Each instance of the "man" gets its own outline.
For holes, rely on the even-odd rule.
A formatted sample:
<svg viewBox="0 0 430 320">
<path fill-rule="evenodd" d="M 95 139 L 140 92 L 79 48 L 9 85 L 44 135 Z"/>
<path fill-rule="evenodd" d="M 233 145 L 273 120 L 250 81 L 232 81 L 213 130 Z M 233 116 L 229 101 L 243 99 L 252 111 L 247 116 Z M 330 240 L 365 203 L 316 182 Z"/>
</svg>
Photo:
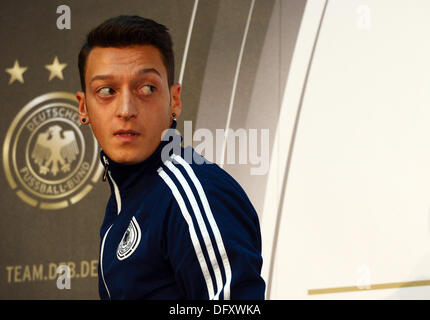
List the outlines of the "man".
<svg viewBox="0 0 430 320">
<path fill-rule="evenodd" d="M 135 16 L 119 16 L 106 21 L 90 32 L 79 56 L 79 68 L 83 92 L 77 92 L 80 119 L 83 124 L 89 124 L 102 149 L 101 160 L 105 168 L 104 178 L 108 180 L 112 191 L 100 233 L 101 239 L 99 263 L 99 291 L 101 299 L 264 299 L 265 284 L 260 274 L 262 265 L 260 228 L 257 214 L 245 193 L 236 181 L 216 164 L 209 163 L 192 149 L 181 148 L 179 136 L 167 132 L 176 128 L 176 119 L 181 113 L 180 84 L 174 84 L 174 58 L 171 39 L 166 27 L 151 20 Z M 186 151 L 191 151 L 196 162 L 189 163 L 183 159 Z"/>
</svg>

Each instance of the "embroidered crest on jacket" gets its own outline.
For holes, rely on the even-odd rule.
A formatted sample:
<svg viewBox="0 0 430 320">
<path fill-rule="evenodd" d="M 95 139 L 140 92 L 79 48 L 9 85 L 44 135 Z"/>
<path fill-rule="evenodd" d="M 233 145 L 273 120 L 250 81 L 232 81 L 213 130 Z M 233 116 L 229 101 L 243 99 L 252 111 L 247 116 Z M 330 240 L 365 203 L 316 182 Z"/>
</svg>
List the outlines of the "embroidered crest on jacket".
<svg viewBox="0 0 430 320">
<path fill-rule="evenodd" d="M 133 217 L 123 236 L 122 240 L 118 246 L 117 253 L 117 257 L 119 260 L 123 260 L 129 257 L 135 251 L 139 244 L 141 237 L 141 231 L 139 225 L 134 217 Z"/>
</svg>

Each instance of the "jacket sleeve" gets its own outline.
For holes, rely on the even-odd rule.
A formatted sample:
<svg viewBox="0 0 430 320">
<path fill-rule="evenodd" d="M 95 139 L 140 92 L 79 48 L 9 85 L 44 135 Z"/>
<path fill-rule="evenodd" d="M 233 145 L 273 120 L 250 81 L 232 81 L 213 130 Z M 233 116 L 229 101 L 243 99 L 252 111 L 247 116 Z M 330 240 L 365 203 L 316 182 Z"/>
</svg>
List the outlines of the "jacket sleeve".
<svg viewBox="0 0 430 320">
<path fill-rule="evenodd" d="M 170 206 L 167 222 L 167 229 L 166 250 L 178 285 L 186 299 L 264 299 L 265 283 L 261 275 L 262 260 L 261 251 L 261 237 L 258 216 L 256 212 L 242 188 L 232 179 L 219 183 L 202 180 L 200 187 L 195 185 L 190 189 L 191 193 L 178 188 Z"/>
</svg>

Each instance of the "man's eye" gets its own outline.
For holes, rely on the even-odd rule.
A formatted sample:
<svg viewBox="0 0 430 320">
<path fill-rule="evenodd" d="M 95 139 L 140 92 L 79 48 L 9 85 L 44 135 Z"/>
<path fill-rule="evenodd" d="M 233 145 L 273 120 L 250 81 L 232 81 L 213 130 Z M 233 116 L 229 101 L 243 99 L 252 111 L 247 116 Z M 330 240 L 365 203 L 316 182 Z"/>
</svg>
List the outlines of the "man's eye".
<svg viewBox="0 0 430 320">
<path fill-rule="evenodd" d="M 145 85 L 141 88 L 141 92 L 145 95 L 149 95 L 151 94 L 155 91 L 155 87 L 151 85 Z"/>
<path fill-rule="evenodd" d="M 97 92 L 102 95 L 105 96 L 111 95 L 115 92 L 114 91 L 112 88 L 106 87 L 102 87 L 104 88 L 99 89 Z"/>
</svg>

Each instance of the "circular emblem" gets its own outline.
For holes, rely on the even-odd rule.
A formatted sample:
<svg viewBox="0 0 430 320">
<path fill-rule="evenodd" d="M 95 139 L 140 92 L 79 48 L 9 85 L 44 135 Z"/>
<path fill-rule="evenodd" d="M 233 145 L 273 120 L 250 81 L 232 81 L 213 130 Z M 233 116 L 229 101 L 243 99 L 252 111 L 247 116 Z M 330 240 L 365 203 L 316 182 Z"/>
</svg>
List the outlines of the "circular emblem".
<svg viewBox="0 0 430 320">
<path fill-rule="evenodd" d="M 141 237 L 141 231 L 139 225 L 134 217 L 133 217 L 118 247 L 117 252 L 117 257 L 119 260 L 123 260 L 129 257 L 135 250 L 139 244 Z"/>
<path fill-rule="evenodd" d="M 64 208 L 79 201 L 89 193 L 100 176 L 103 168 L 98 161 L 98 147 L 97 142 L 89 128 L 80 126 L 76 97 L 72 93 L 60 92 L 54 92 L 42 95 L 32 100 L 22 108 L 10 125 L 3 146 L 3 164 L 8 182 L 19 198 L 29 205 L 43 209 L 57 209 Z"/>
</svg>

